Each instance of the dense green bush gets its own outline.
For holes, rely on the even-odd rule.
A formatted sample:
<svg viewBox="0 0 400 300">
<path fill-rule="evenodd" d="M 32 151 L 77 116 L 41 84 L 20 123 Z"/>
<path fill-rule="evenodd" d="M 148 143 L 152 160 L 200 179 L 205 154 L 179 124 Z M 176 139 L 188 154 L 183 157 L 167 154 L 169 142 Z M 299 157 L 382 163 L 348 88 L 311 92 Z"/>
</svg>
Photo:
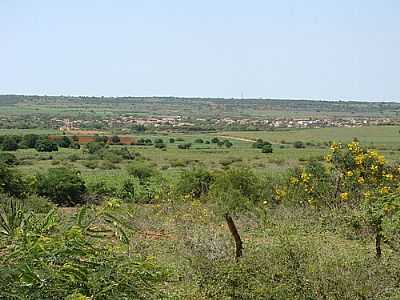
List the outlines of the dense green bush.
<svg viewBox="0 0 400 300">
<path fill-rule="evenodd" d="M 150 177 L 154 176 L 158 173 L 154 166 L 150 163 L 143 161 L 137 161 L 130 163 L 127 167 L 127 171 L 129 175 L 133 176 L 138 178 L 141 183 L 145 183 Z"/>
<path fill-rule="evenodd" d="M 0 193 L 4 193 L 13 196 L 18 197 L 22 197 L 31 191 L 29 186 L 22 176 L 19 172 L 11 168 L 7 165 L 3 163 L 0 163 Z"/>
<path fill-rule="evenodd" d="M 79 172 L 77 171 L 65 168 L 54 168 L 49 170 L 44 174 L 37 174 L 37 193 L 42 196 L 48 197 L 50 199 L 55 203 L 62 206 L 72 206 L 84 202 L 82 197 L 86 189 L 85 184 L 81 177 Z"/>
<path fill-rule="evenodd" d="M 301 149 L 306 147 L 305 143 L 304 145 L 304 142 L 301 141 L 297 141 L 293 143 L 293 147 L 297 149 Z"/>
<path fill-rule="evenodd" d="M 0 163 L 3 163 L 9 165 L 17 165 L 19 161 L 18 161 L 17 157 L 13 154 L 5 152 L 0 152 Z"/>
<path fill-rule="evenodd" d="M 18 142 L 16 138 L 17 137 L 11 136 L 5 136 L 2 141 L 1 146 L 1 150 L 6 151 L 14 151 L 18 149 Z"/>
<path fill-rule="evenodd" d="M 58 151 L 58 146 L 56 142 L 51 141 L 46 137 L 40 137 L 37 141 L 35 145 L 35 149 L 39 152 L 49 152 Z"/>
<path fill-rule="evenodd" d="M 191 143 L 186 143 L 182 144 L 178 144 L 178 149 L 190 149 L 192 145 Z"/>
<path fill-rule="evenodd" d="M 108 147 L 108 145 L 102 142 L 90 142 L 86 144 L 86 148 L 89 154 L 96 154 L 100 152 L 104 149 Z"/>
<path fill-rule="evenodd" d="M 124 213 L 122 209 L 117 210 L 119 218 L 115 218 L 117 203 L 111 203 L 106 208 L 102 208 L 97 211 L 85 208 L 76 213 L 73 224 L 67 227 L 60 220 L 59 216 L 53 210 L 47 214 L 34 214 L 28 215 L 26 211 L 18 208 L 19 219 L 13 227 L 12 238 L 2 242 L 2 254 L 0 258 L 0 291 L 1 299 L 161 299 L 163 295 L 159 286 L 166 279 L 165 272 L 152 261 L 144 258 L 139 255 L 127 255 L 124 249 L 129 248 L 129 233 L 124 220 Z M 103 224 L 102 231 L 114 236 L 112 244 L 100 235 L 93 239 L 93 233 L 97 230 L 98 224 Z"/>
<path fill-rule="evenodd" d="M 204 195 L 207 195 L 211 185 L 214 180 L 214 176 L 208 171 L 202 168 L 197 168 L 189 170 L 185 170 L 181 175 L 177 185 L 177 192 L 183 195 L 188 195 L 194 198 L 198 198 Z"/>
<path fill-rule="evenodd" d="M 233 211 L 247 208 L 256 203 L 265 199 L 264 194 L 267 184 L 262 182 L 258 176 L 248 168 L 242 167 L 244 168 L 233 168 L 226 171 L 216 174 L 214 183 L 211 185 L 210 192 L 210 197 L 219 204 L 220 207 L 227 211 Z"/>
</svg>

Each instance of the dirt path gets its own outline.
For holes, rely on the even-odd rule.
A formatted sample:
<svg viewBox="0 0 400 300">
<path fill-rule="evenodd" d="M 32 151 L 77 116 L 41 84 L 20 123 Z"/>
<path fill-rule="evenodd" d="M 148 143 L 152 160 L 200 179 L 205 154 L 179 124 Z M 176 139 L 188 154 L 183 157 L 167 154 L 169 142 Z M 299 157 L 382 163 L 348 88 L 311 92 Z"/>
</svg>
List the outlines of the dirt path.
<svg viewBox="0 0 400 300">
<path fill-rule="evenodd" d="M 250 142 L 252 143 L 256 141 L 254 140 L 243 138 L 231 136 L 221 135 L 217 136 L 218 137 L 228 139 L 238 140 L 241 141 Z"/>
</svg>

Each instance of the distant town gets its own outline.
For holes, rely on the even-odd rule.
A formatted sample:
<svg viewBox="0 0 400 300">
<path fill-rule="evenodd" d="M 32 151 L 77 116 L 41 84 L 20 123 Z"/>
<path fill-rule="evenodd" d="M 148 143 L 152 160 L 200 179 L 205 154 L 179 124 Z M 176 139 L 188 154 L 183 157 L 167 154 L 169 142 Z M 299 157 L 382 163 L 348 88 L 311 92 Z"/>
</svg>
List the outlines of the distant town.
<svg viewBox="0 0 400 300">
<path fill-rule="evenodd" d="M 144 128 L 161 128 L 170 129 L 189 128 L 193 127 L 200 128 L 226 128 L 233 127 L 260 129 L 298 128 L 315 128 L 338 127 L 358 127 L 376 125 L 391 125 L 400 124 L 399 120 L 391 118 L 340 118 L 336 117 L 328 118 L 280 118 L 260 119 L 240 118 L 226 117 L 218 119 L 219 118 L 196 118 L 196 119 L 180 116 L 135 117 L 133 116 L 119 116 L 119 117 L 99 119 L 94 121 L 92 120 L 85 120 L 75 119 L 77 120 L 54 118 L 50 119 L 50 127 L 64 131 L 86 129 L 94 127 L 98 129 L 129 128 L 133 126 Z"/>
</svg>

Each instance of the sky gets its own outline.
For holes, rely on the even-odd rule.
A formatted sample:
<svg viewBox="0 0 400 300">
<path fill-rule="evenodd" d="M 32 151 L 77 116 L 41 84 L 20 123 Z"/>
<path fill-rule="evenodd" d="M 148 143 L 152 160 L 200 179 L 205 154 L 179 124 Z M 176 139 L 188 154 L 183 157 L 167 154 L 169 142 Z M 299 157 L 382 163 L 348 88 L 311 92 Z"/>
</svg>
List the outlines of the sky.
<svg viewBox="0 0 400 300">
<path fill-rule="evenodd" d="M 400 0 L 274 0 L 196 0 L 22 0 L 0 0 L 0 94 L 120 96 L 181 96 L 185 97 L 268 98 L 387 101 L 400 101 Z"/>
</svg>

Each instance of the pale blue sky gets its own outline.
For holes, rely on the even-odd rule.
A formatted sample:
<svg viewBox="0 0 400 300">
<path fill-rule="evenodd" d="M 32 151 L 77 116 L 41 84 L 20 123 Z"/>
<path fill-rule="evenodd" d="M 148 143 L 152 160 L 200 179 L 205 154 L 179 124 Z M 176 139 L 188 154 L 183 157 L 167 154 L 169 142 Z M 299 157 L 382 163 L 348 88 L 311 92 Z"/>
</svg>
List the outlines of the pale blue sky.
<svg viewBox="0 0 400 300">
<path fill-rule="evenodd" d="M 291 0 L 260 1 L 210 0 L 159 0 L 130 0 L 0 0 L 0 94 L 14 93 L 18 94 L 140 96 L 162 95 L 216 97 L 240 97 L 243 91 L 245 97 L 328 99 L 400 101 L 400 1 L 392 0 Z"/>
</svg>

